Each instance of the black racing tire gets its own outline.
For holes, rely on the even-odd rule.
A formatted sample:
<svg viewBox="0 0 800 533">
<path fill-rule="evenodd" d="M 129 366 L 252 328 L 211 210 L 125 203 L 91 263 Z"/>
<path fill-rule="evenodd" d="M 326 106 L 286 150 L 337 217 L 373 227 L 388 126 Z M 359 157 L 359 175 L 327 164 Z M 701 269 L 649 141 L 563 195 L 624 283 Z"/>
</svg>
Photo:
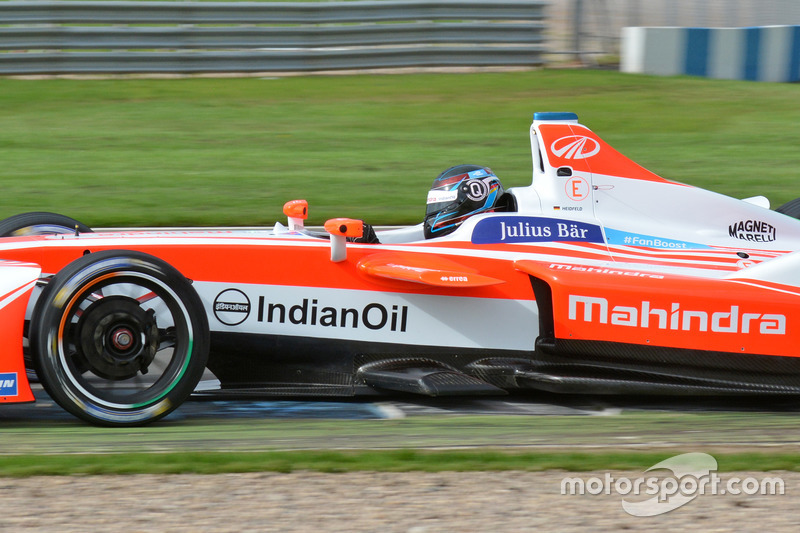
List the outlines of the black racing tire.
<svg viewBox="0 0 800 533">
<path fill-rule="evenodd" d="M 50 212 L 28 212 L 9 217 L 0 222 L 0 237 L 40 235 L 74 234 L 76 230 L 80 233 L 93 233 L 92 229 L 84 224 L 68 216 Z M 38 378 L 33 370 L 33 364 L 30 352 L 26 347 L 24 351 L 25 366 L 28 372 L 28 379 L 33 382 L 39 382 Z"/>
<path fill-rule="evenodd" d="M 49 212 L 29 212 L 12 216 L 0 221 L 0 237 L 59 234 L 66 234 L 75 233 L 76 229 L 81 233 L 92 233 L 91 228 L 72 218 L 67 216 Z"/>
<path fill-rule="evenodd" d="M 782 205 L 775 209 L 775 211 L 800 220 L 800 198 L 797 198 Z"/>
<path fill-rule="evenodd" d="M 30 338 L 35 368 L 46 391 L 65 410 L 86 421 L 102 426 L 133 426 L 146 424 L 162 418 L 178 407 L 194 390 L 206 367 L 210 342 L 208 322 L 201 300 L 189 281 L 166 262 L 142 252 L 111 250 L 86 255 L 72 262 L 55 275 L 42 291 L 32 314 Z"/>
</svg>

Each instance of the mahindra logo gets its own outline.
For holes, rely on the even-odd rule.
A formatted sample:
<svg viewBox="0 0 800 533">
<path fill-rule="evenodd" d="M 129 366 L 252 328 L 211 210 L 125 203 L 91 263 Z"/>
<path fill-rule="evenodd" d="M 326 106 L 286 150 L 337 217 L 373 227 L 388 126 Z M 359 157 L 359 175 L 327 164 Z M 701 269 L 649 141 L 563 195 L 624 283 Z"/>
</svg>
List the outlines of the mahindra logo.
<svg viewBox="0 0 800 533">
<path fill-rule="evenodd" d="M 761 334 L 786 335 L 786 315 L 741 312 L 739 306 L 732 306 L 728 309 L 709 313 L 705 311 L 680 309 L 680 303 L 671 303 L 669 310 L 652 306 L 649 301 L 643 301 L 637 306 L 611 306 L 606 298 L 574 295 L 569 295 L 568 314 L 569 320 L 579 320 L 579 316 L 584 322 L 643 328 L 656 328 L 664 330 L 727 333 L 746 333 L 757 332 Z"/>
<path fill-rule="evenodd" d="M 551 150 L 554 155 L 561 158 L 577 160 L 589 158 L 600 152 L 600 144 L 595 140 L 585 136 L 573 135 L 560 138 L 552 143 Z"/>
</svg>

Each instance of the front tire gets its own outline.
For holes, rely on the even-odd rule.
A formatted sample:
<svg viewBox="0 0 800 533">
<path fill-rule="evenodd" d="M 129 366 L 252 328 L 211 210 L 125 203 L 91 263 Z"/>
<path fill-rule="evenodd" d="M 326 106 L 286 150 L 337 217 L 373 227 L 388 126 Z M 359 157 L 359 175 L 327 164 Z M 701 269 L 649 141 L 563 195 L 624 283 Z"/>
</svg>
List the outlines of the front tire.
<svg viewBox="0 0 800 533">
<path fill-rule="evenodd" d="M 194 390 L 206 366 L 209 347 L 209 329 L 202 303 L 188 280 L 167 263 L 145 253 L 111 250 L 83 256 L 66 266 L 45 287 L 35 306 L 31 322 L 31 346 L 37 373 L 49 395 L 67 411 L 82 419 L 98 425 L 115 426 L 142 425 L 162 418 L 178 407 Z"/>
</svg>

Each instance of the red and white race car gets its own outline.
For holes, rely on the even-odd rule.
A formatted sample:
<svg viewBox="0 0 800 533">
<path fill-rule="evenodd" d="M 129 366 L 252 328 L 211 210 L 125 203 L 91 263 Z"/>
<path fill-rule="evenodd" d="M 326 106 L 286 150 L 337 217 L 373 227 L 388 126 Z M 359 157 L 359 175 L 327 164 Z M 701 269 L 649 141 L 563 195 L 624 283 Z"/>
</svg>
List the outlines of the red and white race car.
<svg viewBox="0 0 800 533">
<path fill-rule="evenodd" d="M 75 416 L 102 425 L 136 425 L 156 420 L 178 407 L 193 391 L 204 372 L 211 371 L 226 395 L 346 396 L 402 392 L 427 395 L 498 394 L 527 389 L 581 393 L 800 394 L 800 225 L 797 201 L 773 212 L 763 197 L 739 200 L 663 179 L 619 154 L 569 113 L 536 113 L 530 130 L 533 159 L 533 184 L 505 191 L 489 168 L 459 165 L 439 176 L 428 195 L 428 214 L 421 225 L 375 232 L 358 220 L 334 219 L 319 233 L 303 227 L 308 207 L 302 200 L 284 206 L 290 223 L 259 231 L 133 231 L 96 233 L 65 216 L 31 212 L 0 222 L 0 349 L 0 402 L 34 401 L 26 375 L 26 360 L 53 399 Z"/>
</svg>

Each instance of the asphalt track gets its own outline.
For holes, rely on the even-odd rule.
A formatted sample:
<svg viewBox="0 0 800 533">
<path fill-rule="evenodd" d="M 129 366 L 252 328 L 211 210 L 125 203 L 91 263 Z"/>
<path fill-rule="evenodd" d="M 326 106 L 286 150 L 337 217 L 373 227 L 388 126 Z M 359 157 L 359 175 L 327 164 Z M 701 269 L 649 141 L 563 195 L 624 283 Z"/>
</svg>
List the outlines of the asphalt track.
<svg viewBox="0 0 800 533">
<path fill-rule="evenodd" d="M 615 407 L 607 407 L 590 399 L 567 401 L 549 401 L 535 397 L 432 398 L 386 397 L 366 399 L 323 400 L 305 399 L 216 399 L 212 396 L 195 395 L 168 417 L 168 421 L 197 422 L 218 419 L 339 419 L 348 420 L 391 419 L 425 415 L 441 416 L 452 415 L 572 415 L 601 414 L 608 409 L 615 413 Z M 56 405 L 39 384 L 32 384 L 36 403 L 0 405 L 0 421 L 38 421 L 44 423 L 75 419 Z M 800 412 L 800 400 L 797 407 Z"/>
<path fill-rule="evenodd" d="M 78 420 L 55 404 L 38 384 L 34 384 L 35 403 L 0 405 L 0 454 L 48 454 L 211 451 L 418 449 L 454 449 L 477 448 L 534 449 L 545 451 L 681 451 L 781 453 L 800 453 L 800 398 L 670 397 L 572 396 L 544 393 L 498 397 L 466 397 L 432 398 L 393 396 L 364 399 L 319 400 L 294 398 L 229 399 L 198 393 L 164 419 L 142 428 L 98 428 Z"/>
<path fill-rule="evenodd" d="M 536 392 L 523 395 L 492 397 L 451 397 L 429 398 L 405 395 L 363 399 L 319 400 L 311 399 L 238 399 L 216 398 L 212 395 L 196 394 L 168 417 L 169 421 L 198 422 L 216 419 L 334 419 L 350 420 L 393 419 L 420 416 L 485 415 L 562 416 L 613 416 L 628 412 L 699 413 L 800 413 L 800 397 L 765 397 L 743 398 L 719 397 L 642 397 L 579 395 L 564 395 Z M 0 421 L 39 421 L 43 423 L 75 419 L 53 402 L 39 384 L 32 384 L 36 403 L 0 405 Z"/>
<path fill-rule="evenodd" d="M 409 395 L 333 399 L 285 398 L 229 398 L 207 393 L 205 389 L 213 390 L 216 382 L 201 382 L 196 393 L 178 409 L 167 417 L 166 421 L 190 423 L 218 419 L 317 419 L 368 420 L 469 415 L 476 416 L 616 416 L 624 413 L 721 414 L 753 414 L 762 413 L 786 415 L 800 413 L 800 396 L 727 397 L 691 396 L 628 396 L 570 395 L 536 392 L 506 396 L 466 397 L 462 396 L 433 398 Z M 0 421 L 38 421 L 43 423 L 75 419 L 54 403 L 38 383 L 33 383 L 32 388 L 37 401 L 32 403 L 0 405 Z"/>
</svg>

